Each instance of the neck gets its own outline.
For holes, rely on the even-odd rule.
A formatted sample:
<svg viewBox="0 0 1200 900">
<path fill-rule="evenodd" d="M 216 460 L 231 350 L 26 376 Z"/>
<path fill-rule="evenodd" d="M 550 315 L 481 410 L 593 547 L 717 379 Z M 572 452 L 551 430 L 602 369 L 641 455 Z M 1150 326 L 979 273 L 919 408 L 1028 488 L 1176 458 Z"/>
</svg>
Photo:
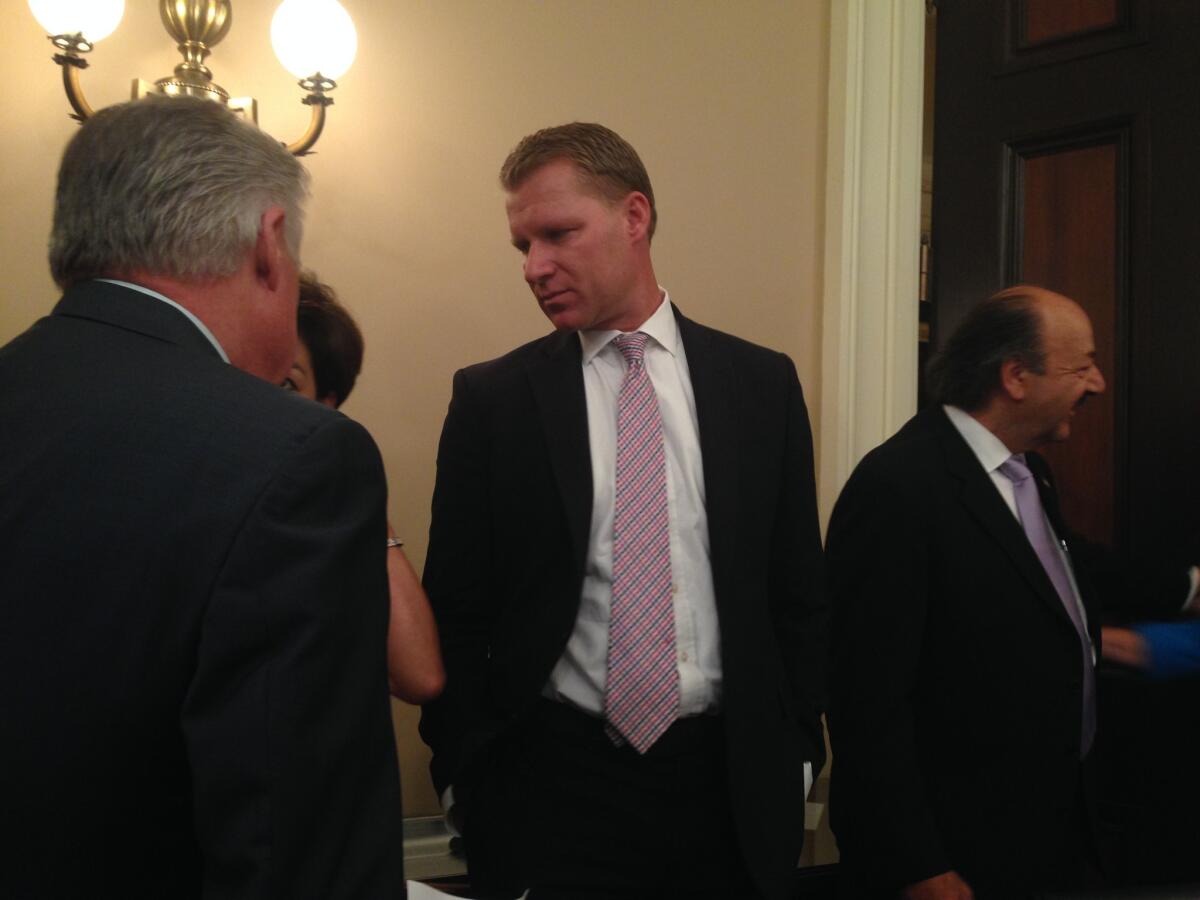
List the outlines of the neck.
<svg viewBox="0 0 1200 900">
<path fill-rule="evenodd" d="M 619 322 L 611 326 L 617 330 L 628 332 L 639 329 L 657 310 L 664 296 L 659 286 L 652 267 L 648 259 L 628 292 L 629 300 L 628 311 Z"/>
<path fill-rule="evenodd" d="M 227 351 L 237 343 L 236 329 L 217 298 L 229 295 L 231 286 L 225 283 L 230 279 L 212 279 L 201 281 L 185 280 L 153 273 L 136 271 L 116 274 L 111 277 L 144 287 L 164 295 L 189 311 L 205 324 Z"/>
<path fill-rule="evenodd" d="M 990 431 L 1014 454 L 1027 452 L 1036 448 L 1036 442 L 1028 430 L 1012 417 L 1002 404 L 994 402 L 983 409 L 969 414 Z"/>
<path fill-rule="evenodd" d="M 245 290 L 245 273 L 240 270 L 229 276 L 195 280 L 183 279 L 146 272 L 133 272 L 116 274 L 111 277 L 139 285 L 162 294 L 186 309 L 205 325 L 224 349 L 233 366 L 270 381 L 279 381 L 273 368 L 269 371 L 259 362 L 253 335 L 248 333 L 247 321 L 250 299 Z"/>
</svg>

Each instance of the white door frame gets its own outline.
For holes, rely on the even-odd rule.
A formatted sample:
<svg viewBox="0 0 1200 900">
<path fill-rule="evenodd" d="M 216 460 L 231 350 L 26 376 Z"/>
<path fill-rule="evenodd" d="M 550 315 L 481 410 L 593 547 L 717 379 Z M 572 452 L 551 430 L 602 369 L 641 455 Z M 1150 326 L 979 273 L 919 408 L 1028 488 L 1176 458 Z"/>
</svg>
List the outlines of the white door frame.
<svg viewBox="0 0 1200 900">
<path fill-rule="evenodd" d="M 823 525 L 845 480 L 861 457 L 897 430 L 916 410 L 920 223 L 925 17 L 925 0 L 831 0 L 822 349 L 818 490 Z"/>
</svg>

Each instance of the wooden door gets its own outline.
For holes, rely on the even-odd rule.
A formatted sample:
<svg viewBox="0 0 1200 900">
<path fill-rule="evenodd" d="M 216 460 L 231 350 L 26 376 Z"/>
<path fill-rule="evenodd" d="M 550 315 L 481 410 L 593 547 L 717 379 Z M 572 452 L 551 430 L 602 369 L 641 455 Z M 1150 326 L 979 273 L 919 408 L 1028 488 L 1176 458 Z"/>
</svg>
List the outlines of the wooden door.
<svg viewBox="0 0 1200 900">
<path fill-rule="evenodd" d="M 1195 206 L 1200 190 L 1200 2 L 1191 0 L 938 0 L 931 284 L 934 347 L 971 305 L 1000 287 L 1022 281 L 1040 284 L 1075 298 L 1091 315 L 1108 392 L 1079 411 L 1069 442 L 1049 449 L 1067 519 L 1078 530 L 1125 553 L 1179 558 L 1200 528 L 1200 341 L 1200 219 Z M 1195 686 L 1165 689 L 1109 678 L 1101 694 L 1102 740 L 1096 747 L 1115 780 L 1105 791 L 1109 847 L 1119 873 L 1130 882 L 1200 879 L 1200 855 L 1194 847 L 1194 809 L 1200 806 L 1200 778 L 1179 768 L 1170 745 L 1200 740 L 1200 693 Z"/>
</svg>

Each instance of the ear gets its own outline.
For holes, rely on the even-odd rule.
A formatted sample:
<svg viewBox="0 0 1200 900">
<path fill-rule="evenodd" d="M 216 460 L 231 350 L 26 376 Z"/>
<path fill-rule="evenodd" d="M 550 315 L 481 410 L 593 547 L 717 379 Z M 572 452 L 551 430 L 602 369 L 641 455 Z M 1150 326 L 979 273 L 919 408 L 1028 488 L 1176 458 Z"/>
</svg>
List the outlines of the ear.
<svg viewBox="0 0 1200 900">
<path fill-rule="evenodd" d="M 623 211 L 625 219 L 625 224 L 628 236 L 634 242 L 647 238 L 651 219 L 651 210 L 648 198 L 642 193 L 638 191 L 632 191 L 625 198 L 623 202 Z"/>
<path fill-rule="evenodd" d="M 1025 376 L 1027 371 L 1018 360 L 1011 359 L 1003 362 L 1000 369 L 1000 382 L 1002 391 L 1012 400 L 1023 400 L 1026 394 Z"/>
<path fill-rule="evenodd" d="M 290 258 L 286 237 L 286 215 L 282 207 L 274 206 L 267 209 L 261 217 L 255 248 L 255 273 L 260 284 L 271 292 L 280 290 L 286 263 Z"/>
<path fill-rule="evenodd" d="M 332 409 L 337 409 L 339 404 L 338 404 L 336 395 L 332 392 L 319 399 L 320 403 Z"/>
</svg>

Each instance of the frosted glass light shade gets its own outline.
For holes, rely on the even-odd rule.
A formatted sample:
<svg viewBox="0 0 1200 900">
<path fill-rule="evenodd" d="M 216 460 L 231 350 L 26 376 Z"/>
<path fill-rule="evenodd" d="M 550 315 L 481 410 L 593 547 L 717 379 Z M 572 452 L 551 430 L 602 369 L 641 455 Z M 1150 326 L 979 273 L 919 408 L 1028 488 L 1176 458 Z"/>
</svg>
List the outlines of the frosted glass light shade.
<svg viewBox="0 0 1200 900">
<path fill-rule="evenodd" d="M 357 47 L 356 31 L 350 16 L 337 0 L 284 0 L 275 12 L 271 26 L 271 38 L 275 53 L 285 68 L 299 79 L 318 73 L 335 81 L 347 71 L 355 58 Z"/>
<path fill-rule="evenodd" d="M 27 0 L 32 13 L 47 34 L 51 36 L 81 34 L 88 41 L 94 43 L 107 37 L 114 31 L 123 16 L 124 0 Z"/>
</svg>

